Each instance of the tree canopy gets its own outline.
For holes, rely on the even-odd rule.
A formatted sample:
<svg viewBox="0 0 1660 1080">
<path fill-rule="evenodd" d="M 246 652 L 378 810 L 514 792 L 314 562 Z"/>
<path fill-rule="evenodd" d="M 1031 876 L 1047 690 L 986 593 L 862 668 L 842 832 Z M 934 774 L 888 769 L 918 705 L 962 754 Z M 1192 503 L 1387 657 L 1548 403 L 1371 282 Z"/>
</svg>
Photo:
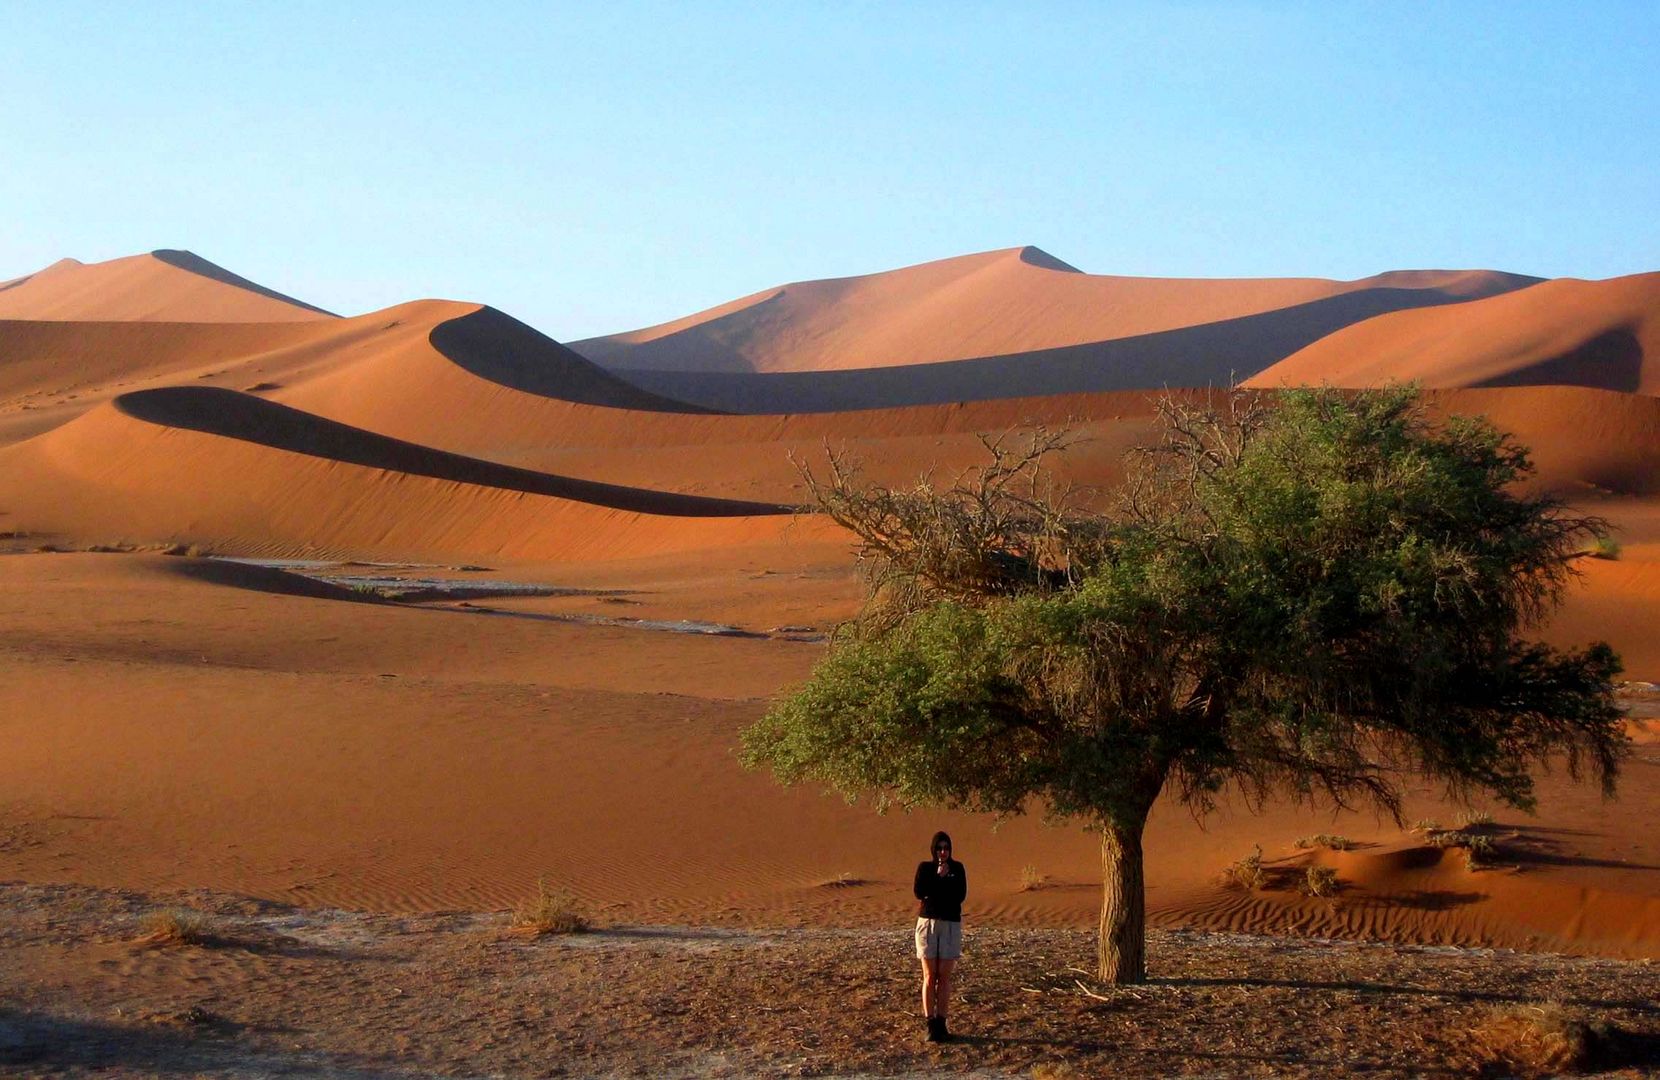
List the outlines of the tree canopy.
<svg viewBox="0 0 1660 1080">
<path fill-rule="evenodd" d="M 1168 789 L 1202 814 L 1228 786 L 1256 802 L 1273 796 L 1375 804 L 1398 818 L 1401 780 L 1429 776 L 1458 798 L 1484 792 L 1514 807 L 1533 808 L 1533 770 L 1559 759 L 1577 776 L 1586 771 L 1611 795 L 1627 741 L 1611 694 L 1619 660 L 1605 644 L 1562 652 L 1524 638 L 1559 601 L 1586 539 L 1606 534 L 1606 525 L 1523 488 L 1533 469 L 1526 450 L 1479 419 L 1434 419 L 1413 389 L 1349 393 L 1321 390 L 1226 394 L 1204 406 L 1163 401 L 1159 441 L 1132 454 L 1123 488 L 1100 509 L 1055 482 L 1045 463 L 1066 438 L 1041 431 L 1020 447 L 993 441 L 991 464 L 949 487 L 895 491 L 861 484 L 846 460 L 834 457 L 828 479 L 809 478 L 817 506 L 853 532 L 872 578 L 866 611 L 839 630 L 814 674 L 742 735 L 745 763 L 770 766 L 782 782 L 814 781 L 888 805 L 939 805 L 1013 816 L 1036 804 L 1055 817 L 1079 817 L 1102 834 L 1104 889 L 1099 966 L 1102 979 L 1133 982 L 1145 977 L 1141 834 L 1152 803 Z"/>
</svg>

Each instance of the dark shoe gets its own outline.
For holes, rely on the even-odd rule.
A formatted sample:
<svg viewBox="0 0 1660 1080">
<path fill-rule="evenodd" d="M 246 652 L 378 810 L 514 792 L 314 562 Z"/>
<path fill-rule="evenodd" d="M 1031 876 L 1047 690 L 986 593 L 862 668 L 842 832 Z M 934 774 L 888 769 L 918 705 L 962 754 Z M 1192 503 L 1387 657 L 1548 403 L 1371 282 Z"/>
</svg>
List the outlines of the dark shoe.
<svg viewBox="0 0 1660 1080">
<path fill-rule="evenodd" d="M 936 1017 L 937 1029 L 937 1037 L 936 1041 L 943 1042 L 951 1042 L 953 1037 L 947 1028 L 947 1022 L 945 1017 Z"/>
<path fill-rule="evenodd" d="M 927 1017 L 927 1024 L 928 1032 L 926 1041 L 931 1042 L 943 1042 L 945 1038 L 943 1021 L 936 1017 Z"/>
</svg>

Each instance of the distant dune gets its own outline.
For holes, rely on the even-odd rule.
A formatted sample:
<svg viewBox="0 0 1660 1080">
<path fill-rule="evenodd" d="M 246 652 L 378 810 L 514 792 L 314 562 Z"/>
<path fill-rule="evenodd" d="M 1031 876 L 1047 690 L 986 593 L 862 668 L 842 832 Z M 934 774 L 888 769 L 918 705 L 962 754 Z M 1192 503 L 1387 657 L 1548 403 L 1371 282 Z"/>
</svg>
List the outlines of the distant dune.
<svg viewBox="0 0 1660 1080">
<path fill-rule="evenodd" d="M 574 342 L 574 350 L 611 368 L 668 372 L 780 373 L 878 368 L 1020 354 L 1147 335 L 1305 305 L 1345 294 L 1384 290 L 1392 301 L 1382 308 L 1362 304 L 1358 318 L 1392 308 L 1442 303 L 1505 292 L 1535 283 L 1538 279 L 1486 271 L 1407 271 L 1347 282 L 1318 279 L 1156 279 L 1084 274 L 1035 247 L 1024 247 L 947 259 L 877 274 L 795 283 L 764 291 L 679 320 L 631 332 Z"/>
<path fill-rule="evenodd" d="M 238 322 L 286 322 L 332 318 L 330 313 L 243 278 L 189 252 L 166 249 L 89 265 L 67 258 L 35 273 L 0 284 L 0 319 L 107 321 Z"/>
<path fill-rule="evenodd" d="M 1246 381 L 1249 386 L 1316 384 L 1355 387 L 1410 380 L 1432 387 L 1566 384 L 1653 395 L 1660 394 L 1660 272 L 1596 281 L 1558 279 L 1521 291 L 1440 309 L 1423 309 L 1383 314 L 1330 334 Z"/>
</svg>

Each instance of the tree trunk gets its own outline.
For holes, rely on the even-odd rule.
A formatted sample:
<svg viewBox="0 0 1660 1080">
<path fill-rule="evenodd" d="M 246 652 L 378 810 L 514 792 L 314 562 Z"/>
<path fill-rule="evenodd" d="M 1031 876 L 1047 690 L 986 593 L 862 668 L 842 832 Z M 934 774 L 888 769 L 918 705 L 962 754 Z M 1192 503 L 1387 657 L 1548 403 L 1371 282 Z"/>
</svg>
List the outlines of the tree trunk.
<svg viewBox="0 0 1660 1080">
<path fill-rule="evenodd" d="M 1103 982 L 1117 984 L 1145 982 L 1145 898 L 1142 841 L 1145 819 L 1144 815 L 1131 826 L 1104 819 L 1101 823 L 1103 880 L 1104 892 L 1098 940 L 1098 977 Z"/>
</svg>

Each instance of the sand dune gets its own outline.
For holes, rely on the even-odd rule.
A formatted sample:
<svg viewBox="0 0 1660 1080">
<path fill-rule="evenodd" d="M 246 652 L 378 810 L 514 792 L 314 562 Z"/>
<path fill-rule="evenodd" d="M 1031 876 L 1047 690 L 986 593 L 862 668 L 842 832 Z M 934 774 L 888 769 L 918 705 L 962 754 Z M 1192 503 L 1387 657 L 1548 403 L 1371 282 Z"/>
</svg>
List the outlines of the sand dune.
<svg viewBox="0 0 1660 1080">
<path fill-rule="evenodd" d="M 559 560 L 690 550 L 773 539 L 790 523 L 777 506 L 700 499 L 549 476 L 458 457 L 339 425 L 246 395 L 197 387 L 127 395 L 47 434 L 0 452 L 0 500 L 12 525 L 29 531 L 161 541 L 191 539 L 242 552 L 297 554 L 316 551 L 429 558 L 461 555 Z"/>
<path fill-rule="evenodd" d="M 513 386 L 533 397 L 556 393 L 564 400 L 645 410 L 709 411 L 665 400 L 616 378 L 514 319 L 479 305 L 442 301 L 416 301 L 355 318 L 289 323 L 232 323 L 0 321 L 0 445 L 51 429 L 121 392 L 187 382 L 274 394 L 300 383 L 308 384 L 307 401 L 326 401 L 338 396 L 381 395 L 466 422 L 431 371 L 441 367 L 451 383 L 469 384 L 474 400 Z M 342 379 L 328 380 L 341 369 L 353 369 Z"/>
<path fill-rule="evenodd" d="M 1324 383 L 1339 386 L 1375 386 L 1391 380 L 1412 380 L 1431 387 L 1566 384 L 1653 395 L 1660 394 L 1660 272 L 1599 281 L 1555 280 L 1519 292 L 1477 300 L 1451 308 L 1392 312 L 1361 322 L 1325 337 L 1248 380 L 1246 386 L 1271 386 Z"/>
<path fill-rule="evenodd" d="M 489 306 L 424 300 L 351 319 L 332 319 L 182 258 L 58 268 L 1 287 L 0 412 L 0 552 L 51 544 L 192 543 L 239 554 L 433 563 L 424 570 L 557 586 L 556 594 L 398 605 L 271 568 L 148 554 L 0 554 L 0 790 L 0 853 L 16 878 L 152 888 L 212 886 L 314 904 L 401 909 L 505 906 L 544 874 L 608 920 L 888 923 L 909 912 L 905 871 L 934 827 L 950 827 L 975 873 L 970 917 L 980 923 L 1090 925 L 1099 905 L 1097 848 L 1081 831 L 936 813 L 883 817 L 736 768 L 735 733 L 822 654 L 822 634 L 861 602 L 845 536 L 825 522 L 781 512 L 802 493 L 795 464 L 836 445 L 862 456 L 876 481 L 948 476 L 984 456 L 977 437 L 1037 422 L 1075 427 L 1083 438 L 1062 467 L 1081 482 L 1111 485 L 1124 450 L 1150 436 L 1157 386 L 1215 384 L 1286 357 L 1359 380 L 1375 372 L 1346 341 L 1429 383 L 1435 409 L 1487 415 L 1535 449 L 1539 486 L 1621 526 L 1619 560 L 1583 560 L 1584 578 L 1543 636 L 1564 647 L 1607 637 L 1637 678 L 1660 678 L 1660 401 L 1651 382 L 1655 277 L 1551 283 L 1484 273 L 1411 272 L 1358 281 L 1162 282 L 1086 276 L 1032 248 L 772 291 L 660 328 L 582 344 L 632 383 Z M 1555 774 L 1541 781 L 1541 819 L 1502 821 L 1503 866 L 1478 872 L 1374 817 L 1274 806 L 1258 816 L 1228 804 L 1203 832 L 1175 802 L 1161 803 L 1148 832 L 1149 912 L 1162 923 L 1651 956 L 1660 948 L 1660 847 L 1643 824 L 1660 812 L 1660 775 L 1646 750 L 1630 763 L 1618 804 Z M 1320 860 L 1347 883 L 1336 900 L 1221 889 L 1217 872 L 1258 842 L 1287 874 Z M 1292 839 L 1338 831 L 1365 845 L 1352 852 L 1296 853 Z M 1407 815 L 1453 818 L 1437 792 L 1414 789 Z M 702 637 L 661 631 L 690 622 L 732 625 L 750 636 Z M 664 374 L 636 369 L 671 353 L 686 362 Z M 234 314 L 233 300 L 296 318 Z"/>
<path fill-rule="evenodd" d="M 68 258 L 35 273 L 0 285 L 0 319 L 108 321 L 237 322 L 285 322 L 331 318 L 331 313 L 251 282 L 188 251 L 163 250 L 88 265 Z"/>
<path fill-rule="evenodd" d="M 872 275 L 795 283 L 764 291 L 679 320 L 631 332 L 574 342 L 574 350 L 609 367 L 677 372 L 801 372 L 888 367 L 1034 352 L 1226 321 L 1352 293 L 1376 292 L 1389 300 L 1383 308 L 1438 304 L 1522 288 L 1538 279 L 1485 271 L 1409 271 L 1349 282 L 1314 279 L 1156 279 L 1084 274 L 1034 247 L 1022 247 L 952 258 Z"/>
</svg>

